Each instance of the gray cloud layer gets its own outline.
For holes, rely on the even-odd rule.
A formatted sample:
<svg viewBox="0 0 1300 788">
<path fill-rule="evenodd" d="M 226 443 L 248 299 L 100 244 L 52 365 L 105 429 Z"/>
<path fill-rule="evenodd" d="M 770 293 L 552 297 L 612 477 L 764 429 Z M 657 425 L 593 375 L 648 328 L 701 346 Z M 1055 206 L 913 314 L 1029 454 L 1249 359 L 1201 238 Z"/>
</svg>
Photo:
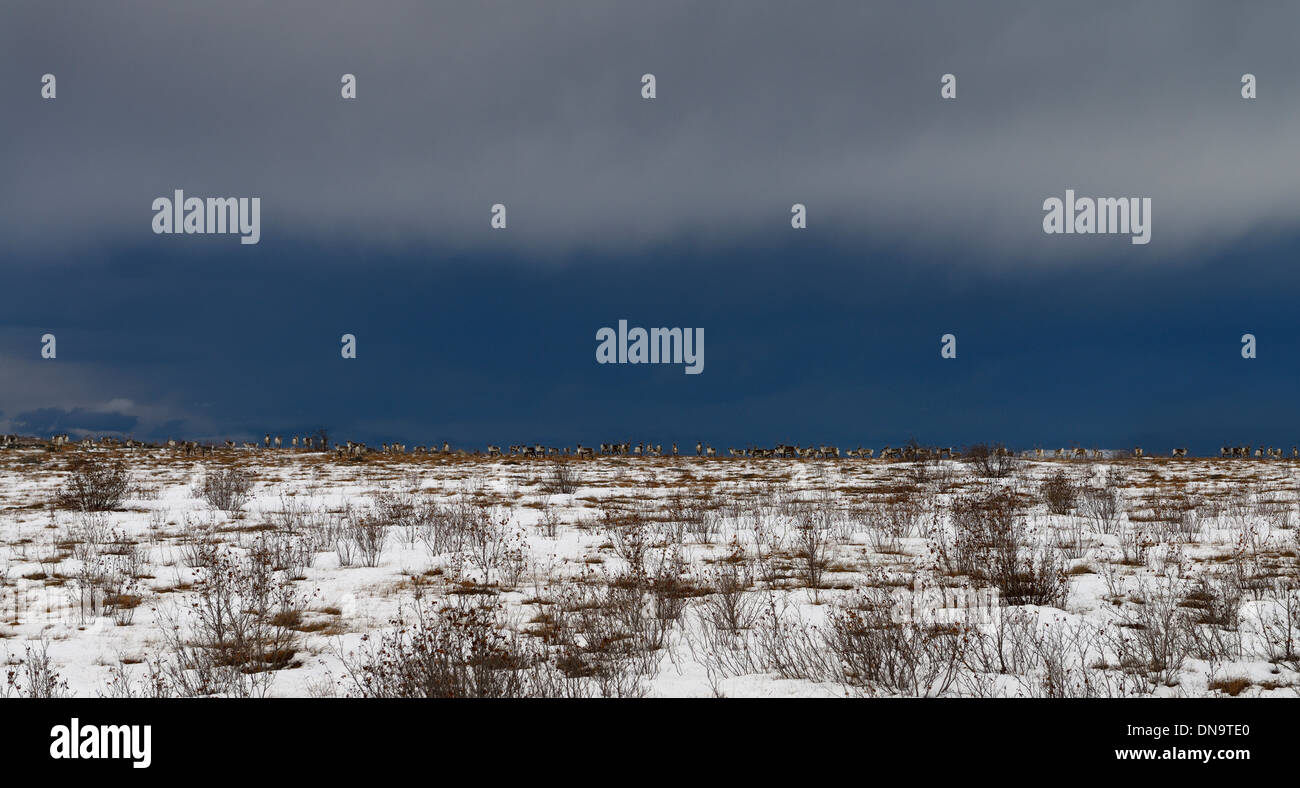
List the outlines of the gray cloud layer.
<svg viewBox="0 0 1300 788">
<path fill-rule="evenodd" d="M 459 3 L 290 1 L 271 3 L 9 3 L 0 30 L 0 204 L 0 227 L 12 256 L 82 254 L 107 244 L 166 243 L 150 233 L 150 201 L 181 187 L 191 195 L 262 196 L 263 240 L 305 239 L 405 247 L 525 250 L 539 259 L 584 250 L 617 252 L 681 239 L 726 244 L 787 227 L 790 203 L 807 203 L 811 228 L 955 257 L 1075 259 L 1137 253 L 1165 261 L 1251 233 L 1294 231 L 1300 84 L 1294 41 L 1300 6 L 1178 2 L 1057 4 L 1003 3 L 725 2 Z M 1154 241 L 1139 252 L 1117 238 L 1044 238 L 1041 201 L 1069 187 L 1097 196 L 1152 196 Z M 488 229 L 488 206 L 507 203 L 511 230 L 503 237 Z M 939 76 L 948 71 L 959 77 L 957 101 L 939 100 Z M 361 96 L 352 103 L 339 98 L 339 77 L 355 72 Z M 59 77 L 57 101 L 39 99 L 39 77 L 49 71 Z M 646 71 L 658 76 L 659 99 L 643 102 L 638 79 Z M 1238 97 L 1242 72 L 1259 76 L 1259 100 Z"/>
</svg>

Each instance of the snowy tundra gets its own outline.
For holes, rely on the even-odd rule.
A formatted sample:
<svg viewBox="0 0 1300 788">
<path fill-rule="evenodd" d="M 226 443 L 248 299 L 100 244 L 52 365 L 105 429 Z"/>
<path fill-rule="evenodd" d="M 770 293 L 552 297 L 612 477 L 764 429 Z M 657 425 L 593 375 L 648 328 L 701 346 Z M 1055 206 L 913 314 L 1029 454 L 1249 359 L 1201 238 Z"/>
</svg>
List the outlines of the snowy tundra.
<svg viewBox="0 0 1300 788">
<path fill-rule="evenodd" d="M 917 461 L 599 457 L 550 459 L 391 455 L 348 457 L 309 451 L 231 450 L 195 459 L 164 450 L 29 447 L 0 451 L 0 696 L 199 696 L 1028 696 L 1295 696 L 1300 685 L 1300 581 L 1297 577 L 1299 464 L 1285 460 L 1221 459 L 1032 460 L 1002 456 Z"/>
</svg>

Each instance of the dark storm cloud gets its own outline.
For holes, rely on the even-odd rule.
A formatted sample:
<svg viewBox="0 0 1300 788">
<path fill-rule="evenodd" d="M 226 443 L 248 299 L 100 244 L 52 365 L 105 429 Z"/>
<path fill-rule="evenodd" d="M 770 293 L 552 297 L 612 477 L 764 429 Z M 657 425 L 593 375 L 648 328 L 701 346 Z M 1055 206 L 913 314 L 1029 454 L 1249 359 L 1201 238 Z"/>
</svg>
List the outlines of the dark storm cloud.
<svg viewBox="0 0 1300 788">
<path fill-rule="evenodd" d="M 641 250 L 678 239 L 733 246 L 757 229 L 783 226 L 794 201 L 810 206 L 810 230 L 852 242 L 860 237 L 953 255 L 953 260 L 1125 256 L 1171 260 L 1192 249 L 1232 243 L 1246 233 L 1294 230 L 1300 90 L 1294 43 L 1300 6 L 1178 2 L 1057 4 L 1002 3 L 726 2 L 458 3 L 291 1 L 272 3 L 8 3 L 0 33 L 0 99 L 6 111 L 0 130 L 0 228 L 11 250 L 93 259 L 110 246 L 179 241 L 149 234 L 150 201 L 179 187 L 194 195 L 262 196 L 264 239 L 490 251 L 509 245 L 539 259 L 586 251 Z M 1137 252 L 1121 238 L 1044 238 L 1040 204 L 1068 187 L 1096 196 L 1151 196 L 1154 200 L 1153 243 Z M 488 230 L 488 206 L 507 203 L 511 229 L 503 236 Z M 1251 103 L 1238 97 L 1241 73 L 1257 74 L 1260 97 Z M 939 77 L 947 71 L 959 76 L 957 101 L 939 100 Z M 356 73 L 360 97 L 353 103 L 339 98 L 339 77 Z M 39 99 L 39 77 L 49 71 L 59 77 L 57 100 Z M 640 75 L 657 74 L 659 99 L 639 98 Z"/>
<path fill-rule="evenodd" d="M 948 445 L 996 439 L 1015 446 L 1142 446 L 1165 453 L 1176 444 L 1211 453 L 1225 443 L 1290 446 L 1300 434 L 1299 348 L 1289 304 L 1300 285 L 1295 245 L 1252 245 L 1178 268 L 1105 264 L 1002 271 L 987 268 L 955 271 L 943 261 L 896 257 L 887 250 L 843 252 L 788 238 L 723 256 L 680 247 L 611 264 L 509 269 L 486 257 L 441 270 L 412 257 L 375 255 L 360 278 L 344 264 L 349 257 L 267 243 L 256 247 L 261 266 L 213 249 L 205 255 L 130 254 L 130 263 L 151 274 L 138 281 L 111 275 L 118 260 L 86 275 L 94 284 L 69 290 L 60 278 L 28 274 L 6 319 L 44 326 L 56 323 L 43 305 L 59 299 L 59 313 L 84 324 L 59 330 L 59 360 L 39 360 L 39 331 L 0 333 L 0 403 L 9 414 L 52 408 L 106 411 L 138 417 L 134 438 L 260 441 L 265 431 L 287 437 L 327 427 L 333 439 L 482 448 L 488 443 L 537 442 L 558 446 L 616 440 L 742 445 L 780 442 L 897 445 L 911 438 Z M 670 367 L 597 365 L 595 331 L 622 318 L 641 325 L 703 326 L 707 337 L 707 372 L 694 377 Z M 938 338 L 949 331 L 958 335 L 959 358 L 941 360 Z M 269 265 L 279 259 L 320 265 L 312 278 Z M 1243 360 L 1239 337 L 1248 330 L 1259 337 L 1260 358 Z M 339 334 L 357 333 L 358 359 L 339 359 Z M 52 434 L 17 428 L 0 424 L 0 432 Z M 31 359 L 15 365 L 5 351 Z"/>
</svg>

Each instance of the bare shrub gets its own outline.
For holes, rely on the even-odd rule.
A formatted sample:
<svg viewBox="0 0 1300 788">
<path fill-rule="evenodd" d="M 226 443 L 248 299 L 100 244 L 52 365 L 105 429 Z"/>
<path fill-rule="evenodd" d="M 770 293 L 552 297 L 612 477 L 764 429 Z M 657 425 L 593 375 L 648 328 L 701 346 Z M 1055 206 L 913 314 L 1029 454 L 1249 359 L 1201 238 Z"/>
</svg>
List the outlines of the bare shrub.
<svg viewBox="0 0 1300 788">
<path fill-rule="evenodd" d="M 72 543 L 72 558 L 84 562 L 92 560 L 106 549 L 114 535 L 109 518 L 104 514 L 97 512 L 85 512 L 80 517 L 78 523 L 70 528 L 67 540 Z"/>
<path fill-rule="evenodd" d="M 133 622 L 136 609 L 142 601 L 139 592 L 139 579 L 146 574 L 147 558 L 145 549 L 114 532 L 111 543 L 105 543 L 85 552 L 79 566 L 72 576 L 69 586 L 83 623 L 88 623 L 101 616 L 110 617 L 117 626 L 127 626 Z"/>
<path fill-rule="evenodd" d="M 525 531 L 519 530 L 505 542 L 499 558 L 499 571 L 502 584 L 507 587 L 512 588 L 518 587 L 531 570 L 532 558 L 527 536 Z"/>
<path fill-rule="evenodd" d="M 462 501 L 446 505 L 432 505 L 427 511 L 422 532 L 426 548 L 432 556 L 459 553 L 467 542 L 467 535 L 472 527 L 472 523 L 482 516 L 481 507 Z"/>
<path fill-rule="evenodd" d="M 568 459 L 556 458 L 550 462 L 549 472 L 546 479 L 546 486 L 549 491 L 559 494 L 572 495 L 582 484 L 575 464 Z"/>
<path fill-rule="evenodd" d="M 244 557 L 228 550 L 211 555 L 196 577 L 196 589 L 186 609 L 159 611 L 167 654 L 159 664 L 160 677 L 170 688 L 171 694 L 182 697 L 214 695 L 264 697 L 273 682 L 274 672 L 292 665 L 298 636 L 293 628 L 300 620 L 302 604 L 290 585 L 271 568 L 270 557 L 255 549 Z"/>
<path fill-rule="evenodd" d="M 1082 491 L 1080 499 L 1080 508 L 1083 515 L 1091 524 L 1097 533 L 1115 534 L 1124 515 L 1123 496 L 1118 484 L 1111 483 L 1108 476 L 1108 482 L 1100 487 L 1087 487 Z"/>
<path fill-rule="evenodd" d="M 1111 643 L 1123 669 L 1143 673 L 1154 684 L 1175 685 L 1178 674 L 1190 653 L 1193 643 L 1190 633 L 1192 617 L 1190 610 L 1182 604 L 1185 596 L 1181 583 L 1170 577 L 1167 582 L 1145 581 L 1137 590 L 1137 603 L 1117 607 L 1118 627 L 1112 632 Z"/>
<path fill-rule="evenodd" d="M 313 506 L 310 501 L 282 495 L 280 508 L 269 514 L 270 524 L 274 526 L 273 531 L 277 539 L 283 540 L 284 546 L 294 551 L 296 556 L 284 555 L 279 561 L 286 569 L 298 563 L 304 569 L 314 564 L 316 554 L 333 550 L 339 536 L 343 531 L 343 518 L 327 510 L 322 506 Z"/>
<path fill-rule="evenodd" d="M 1063 556 L 1070 559 L 1076 559 L 1082 557 L 1087 552 L 1088 539 L 1087 522 L 1084 518 L 1076 516 L 1066 516 L 1061 524 L 1051 524 L 1053 535 L 1051 546 L 1060 550 Z"/>
<path fill-rule="evenodd" d="M 689 599 L 697 591 L 687 579 L 685 559 L 677 548 L 670 548 L 661 558 L 647 579 L 649 590 L 653 597 L 654 615 L 662 621 L 671 623 L 680 620 Z"/>
<path fill-rule="evenodd" d="M 823 507 L 805 503 L 798 508 L 794 530 L 794 546 L 798 560 L 798 569 L 800 577 L 807 587 L 815 590 L 823 587 L 824 574 L 830 562 L 834 521 L 829 512 Z"/>
<path fill-rule="evenodd" d="M 951 541 L 940 541 L 935 544 L 942 564 L 952 573 L 973 577 L 979 584 L 996 587 L 1004 604 L 1011 605 L 1033 604 L 1059 606 L 1063 603 L 1066 589 L 1066 578 L 1060 555 L 1049 548 L 1034 546 L 1028 538 L 1019 501 L 1014 494 L 1002 489 L 983 494 L 958 498 L 952 504 L 953 537 Z"/>
<path fill-rule="evenodd" d="M 1256 607 L 1256 617 L 1263 654 L 1272 664 L 1289 667 L 1293 671 L 1300 671 L 1300 591 L 1291 580 L 1280 580 L 1273 587 L 1267 599 Z"/>
<path fill-rule="evenodd" d="M 145 674 L 137 679 L 136 670 L 119 656 L 117 662 L 109 666 L 109 678 L 104 690 L 99 693 L 101 697 L 125 699 L 134 698 L 149 698 L 156 699 L 173 697 L 173 689 L 156 659 L 147 658 L 141 670 Z"/>
<path fill-rule="evenodd" d="M 554 539 L 558 536 L 561 524 L 561 519 L 558 510 L 548 502 L 543 509 L 539 521 L 539 525 L 543 533 L 547 538 Z"/>
<path fill-rule="evenodd" d="M 1162 526 L 1161 541 L 1190 541 L 1198 535 L 1200 528 L 1198 513 L 1198 501 L 1184 487 L 1172 489 L 1162 489 L 1151 498 L 1152 521 Z"/>
<path fill-rule="evenodd" d="M 961 681 L 964 690 L 977 697 L 996 697 L 1016 694 L 1031 697 L 1062 698 L 1082 698 L 1124 696 L 1150 691 L 1145 678 L 1105 667 L 1102 631 L 1085 620 L 1061 615 L 1044 623 L 1034 610 L 1007 608 L 988 625 L 972 630 L 968 635 L 965 662 L 968 669 Z"/>
<path fill-rule="evenodd" d="M 400 528 L 406 532 L 406 541 L 413 546 L 419 538 L 419 526 L 422 519 L 422 507 L 418 504 L 414 495 L 398 492 L 384 491 L 372 496 L 372 507 L 374 519 L 389 526 Z"/>
<path fill-rule="evenodd" d="M 1024 674 L 1018 679 L 1023 691 L 1031 697 L 1069 698 L 1115 697 L 1146 693 L 1151 687 L 1140 675 L 1107 669 L 1104 664 L 1103 632 L 1086 621 L 1059 617 L 1053 621 L 1035 625 L 1030 642 L 1031 662 Z"/>
<path fill-rule="evenodd" d="M 1119 560 L 1123 565 L 1138 566 L 1146 564 L 1150 551 L 1158 542 L 1153 528 L 1149 523 L 1126 518 L 1119 522 L 1115 534 L 1118 538 Z"/>
<path fill-rule="evenodd" d="M 961 678 L 962 684 L 972 694 L 979 697 L 995 697 L 1003 689 L 994 682 L 997 677 L 1012 677 L 1024 675 L 1033 664 L 1034 641 L 1037 637 L 1037 614 L 1023 609 L 1007 608 L 994 617 L 988 625 L 975 627 L 969 631 L 963 661 L 967 669 Z"/>
<path fill-rule="evenodd" d="M 483 584 L 492 583 L 493 573 L 503 564 L 505 548 L 509 535 L 509 516 L 505 513 L 482 507 L 476 507 L 471 510 L 471 515 L 464 523 L 465 528 L 462 551 L 471 565 L 481 573 Z"/>
<path fill-rule="evenodd" d="M 203 499 L 212 507 L 228 514 L 240 511 L 246 503 L 253 485 L 253 475 L 233 466 L 220 469 L 206 469 L 202 478 L 195 485 L 195 496 Z"/>
<path fill-rule="evenodd" d="M 803 623 L 796 611 L 793 615 L 788 613 L 788 600 L 769 591 L 765 604 L 753 630 L 755 661 L 763 670 L 775 673 L 783 678 L 816 681 L 834 681 L 842 679 L 842 669 L 831 650 L 827 649 L 824 639 L 818 631 Z"/>
<path fill-rule="evenodd" d="M 682 527 L 702 544 L 711 544 L 717 536 L 718 528 L 718 518 L 714 510 L 712 498 L 709 494 L 693 494 L 679 491 L 671 494 L 665 503 L 665 514 L 669 521 Z"/>
<path fill-rule="evenodd" d="M 368 698 L 512 698 L 538 694 L 531 669 L 546 658 L 544 651 L 505 629 L 497 609 L 481 603 L 461 602 L 440 607 L 419 599 L 413 606 L 409 622 L 396 622 L 397 628 L 366 638 L 360 651 L 343 657 L 352 695 Z"/>
<path fill-rule="evenodd" d="M 1000 443 L 989 444 L 985 443 L 976 443 L 965 448 L 962 457 L 975 471 L 979 475 L 985 478 L 1004 478 L 1013 474 L 1019 468 L 1020 463 L 1013 453 Z"/>
<path fill-rule="evenodd" d="M 1040 489 L 1040 496 L 1047 505 L 1049 512 L 1056 515 L 1067 515 L 1076 507 L 1079 491 L 1077 483 L 1063 469 L 1059 469 L 1042 483 Z"/>
<path fill-rule="evenodd" d="M 1192 655 L 1216 664 L 1229 659 L 1239 658 L 1242 652 L 1241 615 L 1244 592 L 1231 572 L 1213 571 L 1198 577 L 1192 589 L 1188 591 L 1182 605 L 1190 610 L 1193 616 L 1189 629 Z"/>
<path fill-rule="evenodd" d="M 853 508 L 852 513 L 853 517 L 866 525 L 869 543 L 875 552 L 883 554 L 899 554 L 903 553 L 902 540 L 915 536 L 924 530 L 927 517 L 926 508 L 911 494 L 896 500 L 869 503 Z"/>
<path fill-rule="evenodd" d="M 279 530 L 265 531 L 258 537 L 257 550 L 265 556 L 274 570 L 282 572 L 289 580 L 301 580 L 306 578 L 306 569 L 312 565 L 315 555 L 312 543 L 309 539 Z"/>
<path fill-rule="evenodd" d="M 202 568 L 210 565 L 216 560 L 222 549 L 222 543 L 214 525 L 195 524 L 187 515 L 184 531 L 180 539 L 182 550 L 182 556 L 186 565 L 195 568 Z"/>
<path fill-rule="evenodd" d="M 788 519 L 762 510 L 751 513 L 749 520 L 753 558 L 758 574 L 764 581 L 771 582 L 775 580 L 779 570 L 775 557 L 785 550 Z"/>
<path fill-rule="evenodd" d="M 123 463 L 91 459 L 78 459 L 73 465 L 56 497 L 58 506 L 85 511 L 110 511 L 118 508 L 131 486 L 130 476 Z"/>
<path fill-rule="evenodd" d="M 743 562 L 738 560 L 724 561 L 708 578 L 707 582 L 712 592 L 701 600 L 701 614 L 717 631 L 731 633 L 749 629 L 753 626 L 761 610 L 755 597 L 748 593 L 752 583 L 752 577 Z"/>
<path fill-rule="evenodd" d="M 960 671 L 966 639 L 961 625 L 894 621 L 893 601 L 877 588 L 875 593 L 864 595 L 852 606 L 830 613 L 824 637 L 826 646 L 838 660 L 841 680 L 845 685 L 872 694 L 884 692 L 912 697 L 933 697 L 945 694 L 953 685 Z"/>
<path fill-rule="evenodd" d="M 602 525 L 617 555 L 626 562 L 631 572 L 645 573 L 648 554 L 653 543 L 655 534 L 640 512 L 620 513 L 605 509 L 602 513 Z"/>
<path fill-rule="evenodd" d="M 604 587 L 586 583 L 563 588 L 553 608 L 553 635 L 560 649 L 555 665 L 569 680 L 588 680 L 600 695 L 607 697 L 637 697 L 646 693 L 645 681 L 657 674 L 660 649 L 664 649 L 675 618 L 662 616 L 645 578 L 628 573 L 608 578 Z"/>
<path fill-rule="evenodd" d="M 7 665 L 0 688 L 0 697 L 53 698 L 69 697 L 67 682 L 61 676 L 48 654 L 49 642 L 43 639 L 34 644 L 29 643 L 24 646 L 25 655 Z"/>
<path fill-rule="evenodd" d="M 341 566 L 349 566 L 359 563 L 364 566 L 373 568 L 379 565 L 388 537 L 390 521 L 385 519 L 382 509 L 373 508 L 367 511 L 350 511 L 344 521 L 342 530 L 337 539 L 335 548 Z"/>
<path fill-rule="evenodd" d="M 923 446 L 913 438 L 904 447 L 904 455 L 912 458 L 910 463 L 905 467 L 905 475 L 914 487 L 919 487 L 928 484 L 937 477 L 942 466 L 938 450 Z"/>
</svg>

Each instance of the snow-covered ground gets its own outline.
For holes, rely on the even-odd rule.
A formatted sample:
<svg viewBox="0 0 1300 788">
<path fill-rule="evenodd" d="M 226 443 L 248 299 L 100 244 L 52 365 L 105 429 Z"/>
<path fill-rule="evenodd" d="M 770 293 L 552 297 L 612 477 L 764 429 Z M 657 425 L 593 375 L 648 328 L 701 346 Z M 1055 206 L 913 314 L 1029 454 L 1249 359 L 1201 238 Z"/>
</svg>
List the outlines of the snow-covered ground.
<svg viewBox="0 0 1300 788">
<path fill-rule="evenodd" d="M 273 696 L 442 693 L 684 696 L 1013 695 L 1295 696 L 1300 679 L 1300 590 L 1297 576 L 1298 464 L 1263 460 L 1009 460 L 1003 477 L 961 461 L 609 458 L 569 460 L 371 455 L 351 461 L 311 452 L 254 450 L 191 459 L 164 451 L 22 449 L 0 451 L 0 655 L 9 665 L 0 695 L 242 694 Z M 107 511 L 81 511 L 70 469 L 91 459 L 92 483 L 112 483 L 112 462 L 128 473 L 127 494 Z M 221 484 L 251 481 L 246 500 L 214 506 Z"/>
</svg>

